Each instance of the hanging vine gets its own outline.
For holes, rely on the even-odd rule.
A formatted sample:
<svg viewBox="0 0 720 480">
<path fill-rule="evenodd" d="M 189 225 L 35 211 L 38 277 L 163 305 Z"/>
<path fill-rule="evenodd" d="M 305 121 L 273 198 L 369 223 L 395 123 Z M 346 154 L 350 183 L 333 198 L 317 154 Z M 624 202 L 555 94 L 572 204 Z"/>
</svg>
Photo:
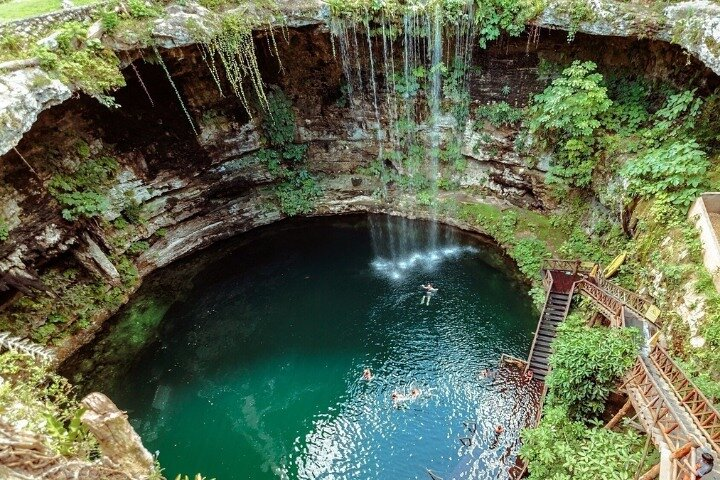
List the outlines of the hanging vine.
<svg viewBox="0 0 720 480">
<path fill-rule="evenodd" d="M 235 14 L 225 16 L 222 20 L 218 31 L 202 41 L 201 45 L 206 55 L 206 60 L 214 80 L 220 86 L 218 69 L 214 59 L 218 57 L 225 70 L 225 73 L 233 91 L 240 99 L 248 114 L 252 117 L 249 100 L 243 84 L 248 79 L 263 109 L 268 110 L 269 106 L 264 90 L 263 83 L 256 56 L 252 33 L 252 24 L 248 17 Z"/>
<path fill-rule="evenodd" d="M 157 47 L 153 46 L 153 50 L 155 55 L 163 69 L 174 91 L 182 109 L 196 137 L 198 134 L 191 116 L 169 72 L 160 54 L 157 49 Z"/>
</svg>

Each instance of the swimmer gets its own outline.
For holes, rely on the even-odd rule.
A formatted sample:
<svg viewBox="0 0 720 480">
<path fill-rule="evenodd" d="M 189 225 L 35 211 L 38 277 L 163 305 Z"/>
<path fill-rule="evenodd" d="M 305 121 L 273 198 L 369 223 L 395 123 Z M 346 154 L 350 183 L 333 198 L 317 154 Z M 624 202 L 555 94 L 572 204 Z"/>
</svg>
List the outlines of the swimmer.
<svg viewBox="0 0 720 480">
<path fill-rule="evenodd" d="M 488 378 L 492 380 L 494 380 L 496 375 L 496 373 L 494 370 L 485 368 L 479 374 L 480 378 Z"/>
<path fill-rule="evenodd" d="M 529 370 L 527 370 L 524 375 L 523 378 L 526 382 L 528 382 L 533 379 L 534 374 L 533 371 Z"/>
<path fill-rule="evenodd" d="M 363 371 L 362 380 L 370 382 L 368 381 L 371 381 L 374 377 L 374 376 L 370 368 L 365 368 Z"/>
<path fill-rule="evenodd" d="M 418 398 L 421 394 L 421 390 L 417 388 L 412 388 L 410 393 L 410 397 L 414 399 Z"/>
<path fill-rule="evenodd" d="M 501 435 L 505 430 L 503 426 L 501 425 L 497 425 L 495 428 L 495 434 L 497 435 Z"/>
<path fill-rule="evenodd" d="M 435 288 L 434 288 L 431 283 L 427 282 L 429 283 L 426 285 L 421 285 L 421 286 L 425 291 L 425 293 L 421 299 L 421 305 L 425 303 L 425 304 L 429 306 L 430 300 L 432 296 L 433 295 L 439 290 Z"/>
<path fill-rule="evenodd" d="M 398 406 L 401 402 L 406 402 L 409 398 L 409 397 L 396 391 L 395 391 L 391 393 L 391 398 L 394 406 Z"/>
</svg>

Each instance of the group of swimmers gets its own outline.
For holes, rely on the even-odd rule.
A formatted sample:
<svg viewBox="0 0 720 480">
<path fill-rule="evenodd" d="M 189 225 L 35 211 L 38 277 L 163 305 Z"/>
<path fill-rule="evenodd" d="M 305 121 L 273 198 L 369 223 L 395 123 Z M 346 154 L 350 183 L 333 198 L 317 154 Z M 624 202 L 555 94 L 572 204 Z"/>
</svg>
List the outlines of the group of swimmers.
<svg viewBox="0 0 720 480">
<path fill-rule="evenodd" d="M 392 392 L 391 397 L 392 403 L 396 406 L 403 402 L 410 400 L 415 400 L 421 396 L 422 392 L 419 388 L 413 387 L 408 394 L 401 393 L 396 390 Z M 370 368 L 364 368 L 362 376 L 362 380 L 369 382 L 373 380 L 374 376 Z"/>
</svg>

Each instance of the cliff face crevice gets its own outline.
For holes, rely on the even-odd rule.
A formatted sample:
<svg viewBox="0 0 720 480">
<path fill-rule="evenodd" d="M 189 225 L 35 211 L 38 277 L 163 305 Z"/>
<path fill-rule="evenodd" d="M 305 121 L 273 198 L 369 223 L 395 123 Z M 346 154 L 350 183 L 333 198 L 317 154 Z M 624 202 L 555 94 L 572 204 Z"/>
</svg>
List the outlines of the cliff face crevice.
<svg viewBox="0 0 720 480">
<path fill-rule="evenodd" d="M 2 216 L 11 228 L 8 239 L 0 244 L 0 269 L 7 287 L 5 312 L 23 296 L 18 293 L 49 269 L 78 269 L 77 260 L 86 257 L 90 239 L 119 269 L 131 262 L 141 277 L 177 259 L 233 235 L 283 218 L 273 188 L 279 179 L 253 154 L 267 144 L 260 114 L 251 118 L 235 95 L 221 95 L 197 45 L 188 45 L 162 50 L 163 59 L 182 98 L 181 105 L 161 66 L 152 61 L 152 52 L 133 51 L 133 64 L 123 70 L 128 85 L 113 95 L 121 108 L 109 110 L 85 95 L 79 94 L 41 112 L 15 149 L 7 152 L 0 161 Z M 297 126 L 296 142 L 307 144 L 307 170 L 317 175 L 322 191 L 312 214 L 322 215 L 375 210 L 412 216 L 433 215 L 413 195 L 384 184 L 367 169 L 390 144 L 375 137 L 376 116 L 369 84 L 349 105 L 345 96 L 342 67 L 326 27 L 309 20 L 287 29 L 287 38 L 277 42 L 280 65 L 263 32 L 255 34 L 259 66 L 269 91 L 280 90 L 291 100 Z M 565 32 L 541 30 L 538 36 L 500 39 L 485 49 L 476 48 L 469 80 L 472 108 L 499 100 L 519 107 L 548 84 L 547 65 L 575 59 L 594 60 L 605 72 L 624 72 L 709 90 L 718 85 L 717 76 L 696 60 L 688 59 L 679 47 L 656 41 L 579 34 L 568 44 Z M 525 158 L 514 149 L 517 127 L 467 123 L 460 143 L 467 168 L 460 173 L 441 165 L 445 176 L 454 183 L 439 194 L 460 204 L 468 202 L 546 210 L 554 205 L 545 187 L 546 160 Z M 51 192 L 54 177 L 71 173 L 88 160 L 107 157 L 118 162 L 104 190 L 110 203 L 102 218 L 63 219 L 63 207 Z M 72 340 L 56 338 L 62 359 L 91 338 L 99 323 L 123 302 L 138 284 L 130 282 L 115 301 L 93 314 L 90 322 L 72 329 Z M 44 325 L 41 317 L 23 327 L 5 316 L 1 327 L 25 336 Z M 384 130 L 390 122 L 382 96 L 378 113 Z M 78 279 L 95 275 L 80 264 Z M 195 135 L 182 108 L 186 108 L 199 134 Z M 368 59 L 359 59 L 360 68 L 369 74 Z M 451 212 L 434 213 L 453 222 Z M 128 223 L 131 209 L 138 218 Z"/>
</svg>

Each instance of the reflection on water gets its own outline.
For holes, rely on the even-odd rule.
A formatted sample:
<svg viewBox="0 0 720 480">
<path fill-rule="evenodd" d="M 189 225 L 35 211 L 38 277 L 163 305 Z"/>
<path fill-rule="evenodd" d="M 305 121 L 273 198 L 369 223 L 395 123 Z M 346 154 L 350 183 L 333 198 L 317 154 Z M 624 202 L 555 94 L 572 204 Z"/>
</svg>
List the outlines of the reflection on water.
<svg viewBox="0 0 720 480">
<path fill-rule="evenodd" d="M 156 340 L 149 343 L 129 370 L 112 379 L 111 395 L 130 416 L 151 451 L 158 450 L 167 477 L 198 472 L 219 479 L 389 479 L 428 478 L 428 469 L 443 478 L 500 479 L 514 461 L 518 432 L 528 419 L 537 393 L 511 370 L 500 372 L 494 381 L 478 376 L 484 368 L 495 368 L 502 352 L 524 358 L 531 343 L 535 322 L 526 293 L 490 264 L 491 253 L 474 239 L 441 227 L 434 246 L 421 241 L 426 223 L 405 221 L 400 227 L 413 241 L 393 237 L 397 243 L 382 256 L 377 244 L 382 238 L 366 218 L 311 220 L 295 224 L 298 228 L 269 229 L 252 240 L 226 246 L 222 257 L 210 262 L 197 257 L 203 268 L 176 267 L 182 272 L 196 271 L 187 294 L 166 308 L 155 310 L 163 317 Z M 420 284 L 429 281 L 440 290 L 430 306 L 419 304 L 423 294 Z M 418 397 L 393 406 L 391 392 L 409 393 L 414 386 L 422 391 Z M 364 367 L 372 368 L 375 378 L 368 383 L 360 378 Z M 507 431 L 496 438 L 494 426 L 502 423 Z M 372 217 L 386 229 L 388 218 Z M 144 300 L 154 294 L 150 288 L 142 293 Z M 171 285 L 154 288 L 166 292 Z"/>
</svg>

